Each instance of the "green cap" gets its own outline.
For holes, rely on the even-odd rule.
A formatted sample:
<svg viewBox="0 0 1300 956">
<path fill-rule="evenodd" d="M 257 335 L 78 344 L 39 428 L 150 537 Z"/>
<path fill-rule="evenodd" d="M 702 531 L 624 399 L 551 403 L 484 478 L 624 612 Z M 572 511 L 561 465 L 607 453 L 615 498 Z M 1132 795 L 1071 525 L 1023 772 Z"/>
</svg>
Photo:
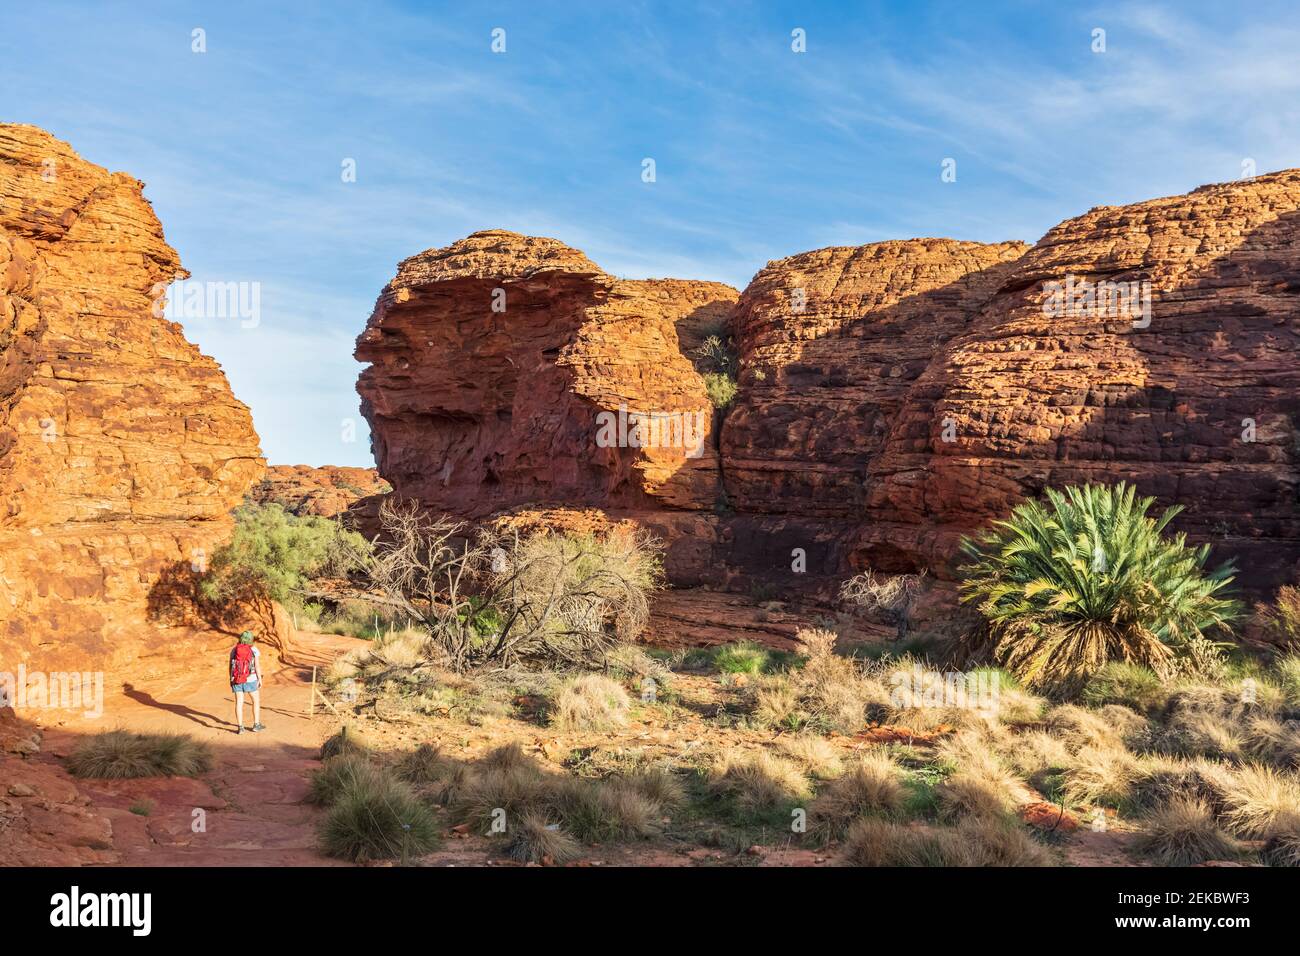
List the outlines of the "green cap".
<svg viewBox="0 0 1300 956">
<path fill-rule="evenodd" d="M 240 643 L 250 644 L 254 642 L 255 638 L 253 632 L 245 630 L 240 636 Z"/>
</svg>

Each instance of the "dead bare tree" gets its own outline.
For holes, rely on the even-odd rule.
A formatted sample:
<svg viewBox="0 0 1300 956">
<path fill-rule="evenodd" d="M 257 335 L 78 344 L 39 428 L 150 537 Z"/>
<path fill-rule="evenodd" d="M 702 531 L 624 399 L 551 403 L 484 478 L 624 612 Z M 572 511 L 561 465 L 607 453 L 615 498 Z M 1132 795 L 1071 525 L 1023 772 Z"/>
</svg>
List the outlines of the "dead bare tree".
<svg viewBox="0 0 1300 956">
<path fill-rule="evenodd" d="M 507 667 L 527 660 L 596 666 L 608 649 L 639 634 L 649 621 L 648 595 L 660 584 L 659 543 L 643 532 L 614 530 L 605 536 L 540 533 L 522 538 L 517 532 L 469 531 L 464 524 L 425 515 L 416 502 L 382 504 L 380 512 L 381 533 L 363 567 L 372 589 L 361 598 L 400 609 L 433 638 L 433 643 L 451 667 L 461 670 L 491 666 Z"/>
<path fill-rule="evenodd" d="M 878 613 L 886 622 L 895 626 L 899 641 L 906 636 L 910 623 L 910 613 L 915 595 L 919 591 L 926 572 L 890 576 L 878 575 L 870 568 L 844 582 L 840 590 L 840 598 L 850 605 L 869 613 Z"/>
</svg>

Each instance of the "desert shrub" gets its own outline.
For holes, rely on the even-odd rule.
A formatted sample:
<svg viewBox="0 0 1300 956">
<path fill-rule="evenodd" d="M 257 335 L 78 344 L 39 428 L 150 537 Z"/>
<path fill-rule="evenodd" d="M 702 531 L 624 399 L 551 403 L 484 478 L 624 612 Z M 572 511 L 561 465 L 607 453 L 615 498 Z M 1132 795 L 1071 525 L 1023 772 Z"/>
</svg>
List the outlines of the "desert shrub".
<svg viewBox="0 0 1300 956">
<path fill-rule="evenodd" d="M 604 843 L 644 838 L 658 831 L 663 810 L 661 804 L 636 787 L 619 778 L 596 781 L 580 778 L 570 778 L 559 786 L 555 800 L 558 811 L 568 829 L 583 842 Z"/>
<path fill-rule="evenodd" d="M 726 674 L 736 674 L 757 675 L 768 669 L 771 658 L 770 652 L 760 645 L 747 641 L 717 647 L 712 656 L 713 666 L 720 672 Z"/>
<path fill-rule="evenodd" d="M 1290 813 L 1276 819 L 1269 832 L 1268 838 L 1261 852 L 1261 860 L 1271 866 L 1300 867 L 1300 813 Z"/>
<path fill-rule="evenodd" d="M 987 621 L 992 656 L 1029 685 L 1062 693 L 1075 691 L 1111 660 L 1137 664 L 1163 675 L 1171 672 L 1176 649 L 1214 629 L 1226 628 L 1239 612 L 1238 603 L 1225 596 L 1233 577 L 1231 564 L 1207 572 L 1208 546 L 1189 548 L 1182 534 L 1166 537 L 1164 531 L 1179 509 L 1169 508 L 1158 520 L 1146 516 L 1155 499 L 1137 499 L 1133 487 L 1122 484 L 1112 487 L 1093 485 L 1046 491 L 1046 505 L 1032 500 L 1016 507 L 1011 515 L 977 540 L 964 539 L 963 601 L 976 604 Z"/>
<path fill-rule="evenodd" d="M 794 737 L 784 737 L 778 741 L 778 745 L 784 754 L 798 764 L 808 776 L 818 780 L 830 780 L 840 775 L 844 769 L 842 761 L 836 748 L 821 737 L 802 734 Z"/>
<path fill-rule="evenodd" d="M 904 805 L 905 797 L 901 769 L 886 752 L 877 750 L 866 754 L 823 788 L 808 807 L 809 822 L 813 832 L 826 840 L 840 839 L 855 820 L 867 815 L 890 816 L 898 813 Z"/>
<path fill-rule="evenodd" d="M 662 767 L 650 765 L 641 765 L 619 778 L 619 782 L 657 804 L 661 811 L 670 811 L 681 807 L 686 801 L 685 787 L 676 775 Z"/>
<path fill-rule="evenodd" d="M 925 574 L 878 575 L 870 568 L 844 582 L 839 593 L 840 599 L 855 609 L 878 616 L 896 628 L 898 640 L 905 638 L 911 622 L 911 612 L 916 595 L 920 589 Z"/>
<path fill-rule="evenodd" d="M 1168 696 L 1164 681 L 1153 670 L 1136 664 L 1121 662 L 1109 662 L 1089 678 L 1082 691 L 1082 700 L 1087 704 L 1098 707 L 1107 704 L 1120 704 L 1141 712 L 1151 712 L 1162 707 Z"/>
<path fill-rule="evenodd" d="M 621 684 L 600 674 L 584 674 L 564 680 L 555 696 L 550 720 L 555 727 L 568 730 L 607 730 L 626 724 L 630 701 L 627 693 Z"/>
<path fill-rule="evenodd" d="M 235 510 L 235 527 L 230 540 L 213 554 L 207 570 L 199 581 L 199 594 L 209 602 L 218 606 L 258 596 L 278 601 L 299 600 L 312 578 L 345 574 L 357 566 L 359 557 L 368 553 L 370 544 L 360 535 L 345 529 L 336 520 L 315 516 L 294 516 L 277 503 L 262 505 L 245 505 Z"/>
<path fill-rule="evenodd" d="M 704 386 L 709 399 L 714 408 L 721 409 L 726 409 L 733 403 L 738 392 L 737 380 L 728 373 L 718 372 L 708 372 L 703 375 Z"/>
<path fill-rule="evenodd" d="M 890 693 L 883 683 L 864 672 L 859 663 L 834 653 L 836 634 L 826 629 L 805 629 L 798 630 L 795 637 L 801 644 L 806 655 L 804 665 L 790 677 L 799 694 L 801 710 L 808 715 L 808 723 L 817 730 L 854 733 L 862 729 L 872 708 L 884 714 L 890 707 Z"/>
<path fill-rule="evenodd" d="M 330 758 L 324 762 L 321 768 L 313 772 L 310 782 L 310 787 L 306 798 L 307 802 L 321 806 L 331 806 L 348 787 L 356 785 L 360 778 L 374 775 L 379 772 L 367 758 L 358 754 L 345 754 Z"/>
<path fill-rule="evenodd" d="M 1203 800 L 1189 796 L 1173 797 L 1143 820 L 1143 830 L 1135 842 L 1135 849 L 1159 864 L 1169 866 L 1185 866 L 1212 860 L 1228 859 L 1240 853 L 1240 845 L 1218 826 L 1212 808 Z"/>
<path fill-rule="evenodd" d="M 418 787 L 421 792 L 444 804 L 454 800 L 467 783 L 470 773 L 469 767 L 465 762 L 444 757 L 438 747 L 426 743 L 407 754 L 398 762 L 394 769 L 399 778 Z"/>
<path fill-rule="evenodd" d="M 762 751 L 750 753 L 728 751 L 722 755 L 712 770 L 710 789 L 715 796 L 728 802 L 740 813 L 761 813 L 784 808 L 811 795 L 808 782 L 799 767 L 790 761 Z"/>
<path fill-rule="evenodd" d="M 1243 738 L 1244 749 L 1252 758 L 1281 768 L 1293 770 L 1300 769 L 1300 730 L 1293 721 L 1285 722 L 1269 715 L 1261 714 L 1250 718 L 1245 722 Z"/>
<path fill-rule="evenodd" d="M 1222 763 L 1199 758 L 1190 760 L 1161 756 L 1151 756 L 1140 759 L 1134 767 L 1128 796 L 1133 804 L 1144 809 L 1157 807 L 1180 795 L 1200 800 L 1217 812 L 1223 808 L 1225 795 L 1232 785 L 1233 775 L 1231 768 Z"/>
<path fill-rule="evenodd" d="M 1021 780 L 1006 767 L 984 738 L 969 730 L 944 740 L 938 750 L 937 759 L 954 769 L 934 788 L 939 814 L 944 819 L 959 819 L 969 816 L 1004 816 L 1013 813 L 1017 806 L 1030 800 L 1030 795 Z"/>
<path fill-rule="evenodd" d="M 1280 824 L 1289 824 L 1300 812 L 1300 779 L 1296 775 L 1282 772 L 1270 767 L 1256 764 L 1246 764 L 1236 770 L 1224 798 L 1224 820 L 1231 831 L 1243 837 L 1267 839 L 1277 831 Z"/>
<path fill-rule="evenodd" d="M 1274 667 L 1276 679 L 1283 693 L 1285 701 L 1292 706 L 1300 706 L 1300 654 L 1288 654 L 1278 659 L 1275 663 Z"/>
<path fill-rule="evenodd" d="M 196 776 L 211 769 L 213 761 L 211 747 L 184 734 L 138 734 L 123 730 L 101 732 L 80 742 L 68 757 L 66 763 L 68 771 L 75 777 L 102 779 L 135 778 L 157 776 Z"/>
<path fill-rule="evenodd" d="M 1096 711 L 1068 704 L 1055 706 L 1045 714 L 1044 727 L 1046 732 L 1059 738 L 1073 753 L 1085 747 L 1123 747 L 1121 732 Z"/>
<path fill-rule="evenodd" d="M 1256 606 L 1256 612 L 1265 630 L 1273 641 L 1285 647 L 1300 649 L 1300 587 L 1285 585 L 1280 588 L 1272 605 L 1261 604 Z"/>
<path fill-rule="evenodd" d="M 752 715 L 756 723 L 764 727 L 797 730 L 808 722 L 808 715 L 802 710 L 800 693 L 788 677 L 781 675 L 766 679 L 755 691 Z"/>
<path fill-rule="evenodd" d="M 322 850 L 327 855 L 359 863 L 381 859 L 405 859 L 427 853 L 436 847 L 440 839 L 440 831 L 433 814 L 406 784 L 381 771 L 360 773 L 346 779 L 320 825 L 319 837 Z"/>
<path fill-rule="evenodd" d="M 486 528 L 470 539 L 464 525 L 428 517 L 414 504 L 383 503 L 379 512 L 383 533 L 371 556 L 361 561 L 375 593 L 366 597 L 397 609 L 431 637 L 440 657 L 457 672 L 486 665 L 507 666 L 523 662 L 601 666 L 610 649 L 641 634 L 649 618 L 648 596 L 662 581 L 659 543 L 645 532 L 618 526 L 603 535 L 540 532 L 527 537 Z"/>
<path fill-rule="evenodd" d="M 843 860 L 851 866 L 937 866 L 970 867 L 1048 866 L 1054 863 L 1050 853 L 1013 822 L 990 818 L 970 818 L 952 828 L 919 829 L 884 820 L 868 818 L 857 821 L 851 826 L 845 841 Z"/>
<path fill-rule="evenodd" d="M 345 754 L 366 755 L 370 752 L 370 746 L 365 737 L 348 726 L 344 725 L 339 730 L 324 741 L 319 750 L 318 756 L 322 761 Z"/>
<path fill-rule="evenodd" d="M 1126 806 L 1132 799 L 1134 782 L 1138 774 L 1138 760 L 1121 745 L 1089 745 L 1078 750 L 1064 776 L 1062 793 L 1070 803 L 1114 807 Z"/>
<path fill-rule="evenodd" d="M 544 812 L 530 810 L 522 813 L 512 825 L 507 825 L 506 855 L 520 862 L 563 864 L 579 856 L 581 852 L 581 845 L 561 828 L 561 824 L 555 822 Z"/>
<path fill-rule="evenodd" d="M 1004 746 L 999 748 L 999 752 L 1007 765 L 1037 789 L 1045 792 L 1052 789 L 1054 783 L 1072 762 L 1072 755 L 1063 742 L 1057 737 L 1041 731 L 1031 731 L 1016 736 Z"/>
<path fill-rule="evenodd" d="M 489 835 L 498 810 L 505 811 L 507 825 L 526 810 L 553 807 L 561 779 L 545 773 L 531 761 L 529 763 L 509 766 L 477 766 L 448 803 L 454 818 L 461 822 L 471 824 L 480 834 Z"/>
</svg>

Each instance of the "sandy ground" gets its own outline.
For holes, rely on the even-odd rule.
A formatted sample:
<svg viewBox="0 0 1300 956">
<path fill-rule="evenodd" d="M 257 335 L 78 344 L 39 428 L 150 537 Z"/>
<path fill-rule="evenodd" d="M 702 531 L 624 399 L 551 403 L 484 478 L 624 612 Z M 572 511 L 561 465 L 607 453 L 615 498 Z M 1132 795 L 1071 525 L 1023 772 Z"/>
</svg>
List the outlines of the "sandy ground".
<svg viewBox="0 0 1300 956">
<path fill-rule="evenodd" d="M 318 704 L 309 716 L 312 670 L 362 642 L 351 638 L 299 632 L 287 659 L 264 647 L 263 733 L 235 735 L 233 696 L 226 681 L 226 649 L 219 646 L 199 660 L 153 662 L 147 677 L 106 688 L 105 715 L 98 720 L 70 719 L 39 729 L 39 752 L 23 757 L 0 753 L 0 860 L 12 864 L 52 864 L 238 866 L 341 865 L 314 850 L 319 810 L 303 802 L 321 741 L 336 730 L 340 720 Z M 114 728 L 185 733 L 212 745 L 217 765 L 200 778 L 154 778 L 120 781 L 75 780 L 61 764 L 84 735 Z M 592 847 L 576 865 L 813 866 L 834 863 L 832 851 L 775 843 L 743 852 L 661 841 L 627 846 Z M 367 731 L 383 746 L 410 748 L 419 737 L 470 757 L 514 738 L 542 761 L 566 754 L 580 741 L 556 741 L 545 728 L 521 725 L 505 736 L 501 726 L 376 720 Z M 602 742 L 607 747 L 675 751 L 685 742 L 731 744 L 751 733 L 721 730 L 688 712 L 666 721 L 651 713 Z M 1078 865 L 1134 865 L 1125 850 L 1130 838 L 1122 824 L 1095 833 L 1085 824 L 1061 844 L 1068 862 Z M 487 839 L 451 828 L 442 848 L 415 863 L 426 866 L 507 865 Z M 868 734 L 839 740 L 849 750 L 875 744 Z M 766 748 L 770 741 L 758 735 L 744 744 Z M 245 724 L 252 725 L 251 704 L 246 704 Z"/>
</svg>

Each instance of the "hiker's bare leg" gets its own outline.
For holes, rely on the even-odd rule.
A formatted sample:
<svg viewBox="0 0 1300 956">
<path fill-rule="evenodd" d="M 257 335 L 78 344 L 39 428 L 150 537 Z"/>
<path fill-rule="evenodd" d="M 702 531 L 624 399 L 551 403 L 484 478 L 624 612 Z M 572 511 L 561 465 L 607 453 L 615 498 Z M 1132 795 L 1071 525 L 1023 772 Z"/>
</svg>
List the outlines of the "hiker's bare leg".
<svg viewBox="0 0 1300 956">
<path fill-rule="evenodd" d="M 253 704 L 254 722 L 255 725 L 260 725 L 260 687 L 250 692 Z"/>
<path fill-rule="evenodd" d="M 237 724 L 241 729 L 244 725 L 243 715 L 244 711 L 244 691 L 235 691 Z"/>
</svg>

